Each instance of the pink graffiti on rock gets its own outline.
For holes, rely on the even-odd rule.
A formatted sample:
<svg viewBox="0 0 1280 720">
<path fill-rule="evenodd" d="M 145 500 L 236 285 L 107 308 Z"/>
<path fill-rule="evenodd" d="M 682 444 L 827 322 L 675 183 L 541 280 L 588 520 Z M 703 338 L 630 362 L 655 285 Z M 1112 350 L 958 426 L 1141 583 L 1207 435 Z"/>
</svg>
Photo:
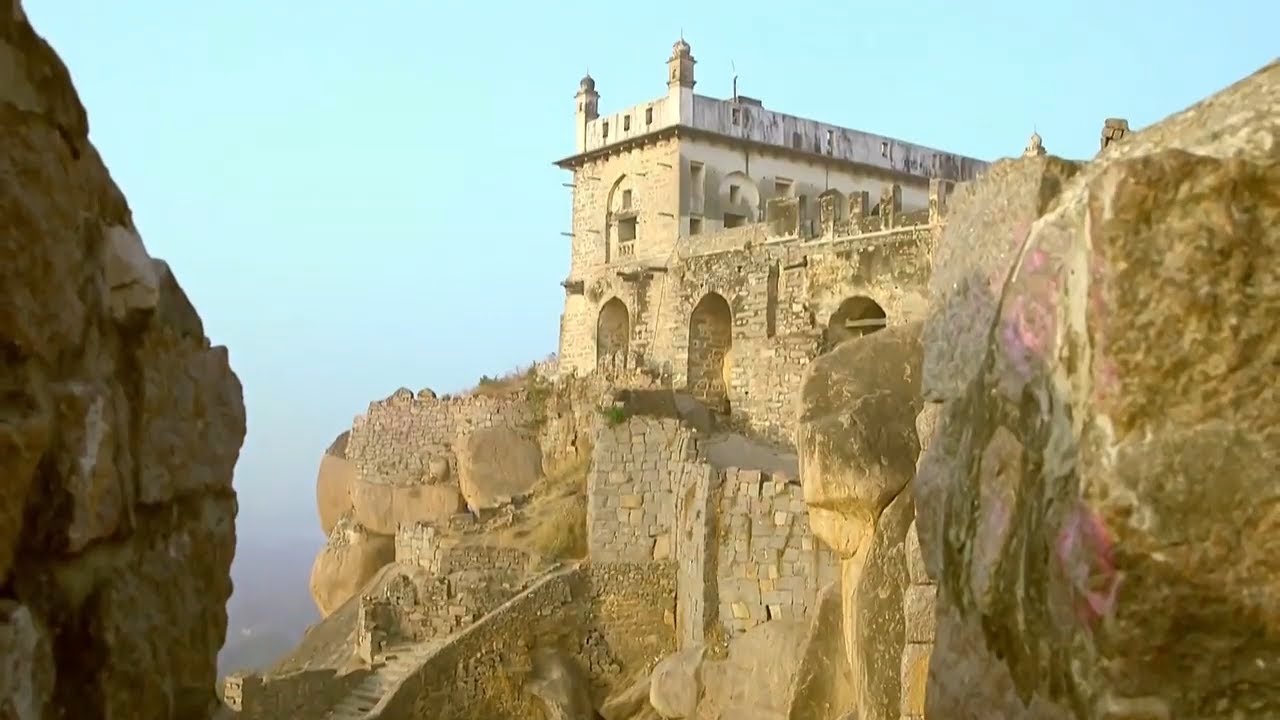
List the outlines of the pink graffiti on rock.
<svg viewBox="0 0 1280 720">
<path fill-rule="evenodd" d="M 1082 503 L 1078 503 L 1057 535 L 1055 546 L 1057 560 L 1072 589 L 1077 620 L 1093 631 L 1101 619 L 1114 611 L 1121 578 L 1116 568 L 1113 539 L 1099 516 Z"/>
</svg>

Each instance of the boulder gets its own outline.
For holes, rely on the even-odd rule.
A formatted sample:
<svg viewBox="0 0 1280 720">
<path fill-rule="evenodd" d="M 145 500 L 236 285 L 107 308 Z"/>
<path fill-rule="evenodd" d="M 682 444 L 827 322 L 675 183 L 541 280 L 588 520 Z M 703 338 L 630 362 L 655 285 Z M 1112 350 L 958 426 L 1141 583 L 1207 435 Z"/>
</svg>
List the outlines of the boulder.
<svg viewBox="0 0 1280 720">
<path fill-rule="evenodd" d="M 797 437 L 801 478 L 814 534 L 835 551 L 841 560 L 844 646 L 855 691 L 853 705 L 863 720 L 897 720 L 899 714 L 901 661 L 905 643 L 904 593 L 909 582 L 905 553 L 907 530 L 915 516 L 910 486 L 919 452 L 915 421 L 920 409 L 921 326 L 919 322 L 894 326 L 844 342 L 809 365 L 801 383 Z"/>
<path fill-rule="evenodd" d="M 312 596 L 321 615 L 326 617 L 357 593 L 378 571 L 395 560 L 395 544 L 393 536 L 373 533 L 354 519 L 353 514 L 349 513 L 341 518 L 329 535 L 326 543 L 317 556 L 313 564 L 309 585 Z"/>
<path fill-rule="evenodd" d="M 355 465 L 345 458 L 346 438 L 350 432 L 343 432 L 322 457 L 316 484 L 317 507 L 321 528 L 325 534 L 329 534 L 342 516 L 352 510 L 353 504 L 351 493 L 356 474 Z"/>
<path fill-rule="evenodd" d="M 928 716 L 955 718 L 1223 718 L 1280 716 L 1280 486 L 1274 479 L 1280 460 L 1280 330 L 1280 64 L 1276 63 L 1184 112 L 1125 138 L 1066 180 L 994 274 L 1005 278 L 978 304 L 972 296 L 938 295 L 930 324 L 995 308 L 964 347 L 976 352 L 949 374 L 925 372 L 926 395 L 945 401 L 916 479 L 922 556 L 938 586 L 937 633 L 925 696 Z M 952 329 L 926 330 L 926 357 L 944 358 L 962 344 Z M 979 180 L 969 203 L 994 202 L 997 192 Z M 940 255 L 935 275 L 973 275 Z M 948 226 L 940 246 L 964 244 Z"/>
<path fill-rule="evenodd" d="M 786 720 L 790 694 L 803 653 L 808 624 L 797 620 L 773 620 L 756 626 L 728 643 L 728 652 L 722 657 L 714 657 L 699 644 L 667 656 L 656 665 L 650 680 L 650 705 L 665 720 L 689 719 L 708 720 Z"/>
<path fill-rule="evenodd" d="M 596 720 L 596 714 L 592 704 L 590 680 L 573 657 L 556 648 L 536 648 L 531 657 L 532 675 L 526 683 L 526 689 L 541 702 L 546 720 Z"/>
<path fill-rule="evenodd" d="M 49 718 L 210 718 L 217 710 L 215 658 L 225 636 L 237 507 L 232 474 L 246 430 L 240 382 L 230 368 L 226 348 L 210 346 L 199 317 L 167 265 L 149 256 L 126 202 L 88 137 L 88 120 L 61 59 L 32 29 L 17 1 L 0 13 L 0 54 L 4 68 L 0 89 L 0 343 L 0 588 L 0 716 L 30 720 Z"/>
<path fill-rule="evenodd" d="M 527 495 L 542 477 L 542 454 L 536 437 L 526 431 L 506 426 L 496 426 L 476 430 L 465 437 L 458 450 L 457 461 L 460 488 L 467 505 L 473 512 L 500 507 L 515 498 Z"/>
<path fill-rule="evenodd" d="M 357 522 L 372 532 L 387 535 L 394 535 L 399 525 L 411 525 L 419 522 L 440 525 L 447 523 L 450 517 L 466 509 L 462 494 L 457 484 L 449 482 L 437 484 L 393 484 L 358 478 L 351 481 L 351 493 L 354 517 Z"/>
</svg>

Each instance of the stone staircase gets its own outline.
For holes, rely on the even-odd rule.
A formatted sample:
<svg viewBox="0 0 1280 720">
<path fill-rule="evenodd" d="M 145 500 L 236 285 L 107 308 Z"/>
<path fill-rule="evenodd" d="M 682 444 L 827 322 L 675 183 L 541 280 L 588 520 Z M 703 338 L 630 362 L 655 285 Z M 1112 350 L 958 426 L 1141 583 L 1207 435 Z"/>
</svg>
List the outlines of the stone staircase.
<svg viewBox="0 0 1280 720">
<path fill-rule="evenodd" d="M 387 693 L 393 689 L 439 647 L 439 642 L 397 646 L 389 649 L 382 656 L 383 664 L 368 676 L 324 716 L 325 720 L 364 720 Z"/>
</svg>

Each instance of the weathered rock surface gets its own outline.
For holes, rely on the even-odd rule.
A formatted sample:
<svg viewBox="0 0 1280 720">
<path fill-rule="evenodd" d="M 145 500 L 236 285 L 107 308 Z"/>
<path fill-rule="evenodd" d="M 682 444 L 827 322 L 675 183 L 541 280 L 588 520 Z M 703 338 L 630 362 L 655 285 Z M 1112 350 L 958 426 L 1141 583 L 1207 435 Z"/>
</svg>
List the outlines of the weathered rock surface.
<svg viewBox="0 0 1280 720">
<path fill-rule="evenodd" d="M 795 620 L 773 620 L 757 626 L 730 641 L 727 656 L 714 658 L 700 646 L 693 646 L 664 658 L 655 668 L 650 680 L 650 704 L 662 718 L 669 720 L 687 719 L 710 720 L 786 720 L 790 690 L 801 662 L 808 623 Z"/>
<path fill-rule="evenodd" d="M 532 675 L 525 688 L 542 702 L 547 720 L 595 720 L 596 714 L 592 704 L 589 679 L 574 659 L 558 649 L 550 648 L 539 648 L 532 653 Z"/>
<path fill-rule="evenodd" d="M 215 712 L 215 657 L 225 637 L 236 507 L 231 475 L 246 431 L 241 388 L 222 347 L 211 347 L 198 316 L 166 265 L 148 256 L 126 202 L 88 138 L 88 121 L 63 63 L 29 25 L 18 2 L 0 15 L 0 229 L 0 454 L 0 717 L 27 720 L 46 718 L 208 718 Z"/>
<path fill-rule="evenodd" d="M 352 486 L 356 477 L 356 468 L 345 456 L 345 448 L 349 430 L 339 435 L 322 457 L 316 483 L 317 506 L 321 527 L 325 535 L 329 534 L 342 516 L 353 509 Z"/>
<path fill-rule="evenodd" d="M 914 421 L 920 409 L 920 323 L 911 323 L 892 327 L 841 344 L 809 365 L 801 385 L 797 441 L 804 492 L 814 533 L 841 557 L 844 646 L 854 689 L 854 707 L 862 720 L 895 720 L 899 717 L 901 664 L 905 640 L 903 601 L 908 579 L 904 543 L 915 512 L 910 487 L 919 450 Z"/>
<path fill-rule="evenodd" d="M 1274 64 L 1198 105 L 1114 144 L 1068 179 L 1030 227 L 993 222 L 990 243 L 1011 242 L 1015 251 L 983 268 L 954 265 L 968 238 L 949 226 L 942 238 L 935 277 L 969 277 L 969 287 L 987 287 L 991 294 L 938 294 L 926 336 L 926 357 L 941 358 L 963 347 L 964 362 L 926 364 L 925 393 L 945 402 L 916 481 L 920 538 L 930 574 L 938 581 L 938 627 L 926 701 L 930 718 L 1228 718 L 1280 716 L 1280 465 L 1280 327 L 1280 64 Z M 964 203 L 993 203 L 998 192 L 1037 194 L 1044 189 L 994 188 L 981 179 Z M 986 317 L 966 340 L 936 325 L 960 317 Z M 1010 173 L 1035 184 L 1042 173 L 1027 161 Z M 992 215 L 980 207 L 956 208 L 961 216 Z"/>
<path fill-rule="evenodd" d="M 833 583 L 820 590 L 816 609 L 810 621 L 808 632 L 802 642 L 803 652 L 790 693 L 788 720 L 837 720 L 844 718 L 848 709 L 854 707 L 857 701 L 853 689 L 852 668 L 848 661 L 843 630 L 843 589 L 841 583 Z"/>
<path fill-rule="evenodd" d="M 342 517 L 329 534 L 327 542 L 314 561 L 309 585 L 312 596 L 322 616 L 326 617 L 343 604 L 368 583 L 377 572 L 395 560 L 394 537 L 372 533 L 349 514 Z"/>
<path fill-rule="evenodd" d="M 387 535 L 394 535 L 399 524 L 410 525 L 420 522 L 444 525 L 450 517 L 466 508 L 459 486 L 455 483 L 397 485 L 372 481 L 356 477 L 350 480 L 350 491 L 355 519 L 371 532 Z"/>
<path fill-rule="evenodd" d="M 476 430 L 469 434 L 461 444 L 457 457 L 459 481 L 462 493 L 468 507 L 475 511 L 495 508 L 509 503 L 511 499 L 528 494 L 542 477 L 542 453 L 536 437 L 529 433 L 507 426 L 495 426 Z"/>
</svg>

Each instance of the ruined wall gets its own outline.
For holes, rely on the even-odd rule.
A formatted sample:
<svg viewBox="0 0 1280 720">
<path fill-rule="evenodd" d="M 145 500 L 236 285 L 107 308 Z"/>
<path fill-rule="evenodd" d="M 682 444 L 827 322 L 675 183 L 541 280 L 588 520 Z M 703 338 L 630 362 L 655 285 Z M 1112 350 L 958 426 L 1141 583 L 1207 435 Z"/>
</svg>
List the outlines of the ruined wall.
<svg viewBox="0 0 1280 720">
<path fill-rule="evenodd" d="M 592 465 L 588 477 L 588 555 L 595 562 L 629 561 L 642 562 L 669 560 L 672 556 L 672 531 L 675 512 L 674 489 L 681 486 L 684 473 L 694 471 L 689 465 L 696 455 L 696 444 L 691 431 L 674 419 L 636 416 L 611 426 L 603 425 L 597 433 Z"/>
<path fill-rule="evenodd" d="M 348 460 L 353 463 L 360 478 L 371 482 L 409 484 L 424 481 L 432 458 L 448 458 L 452 473 L 457 470 L 450 444 L 477 429 L 498 426 L 529 427 L 535 418 L 525 389 L 516 389 L 506 395 L 493 397 L 481 394 L 438 398 L 428 389 L 416 394 L 402 388 L 386 399 L 371 403 L 366 413 L 354 419 L 346 450 Z"/>
<path fill-rule="evenodd" d="M 718 530 L 714 549 L 717 555 L 717 583 L 720 621 L 728 637 L 735 636 L 767 620 L 806 618 L 815 609 L 818 592 L 823 585 L 839 578 L 839 567 L 835 555 L 817 541 L 810 527 L 801 485 L 795 480 L 780 476 L 770 476 L 759 471 L 730 469 L 725 471 L 720 494 Z"/>
<path fill-rule="evenodd" d="M 734 637 L 767 620 L 808 618 L 815 609 L 821 586 L 839 579 L 839 566 L 836 556 L 816 539 L 810 527 L 801 485 L 784 476 L 733 468 L 718 471 L 705 465 L 703 474 L 689 474 L 691 481 L 681 489 L 677 510 L 678 628 L 682 646 Z"/>
<path fill-rule="evenodd" d="M 62 61 L 29 24 L 20 2 L 8 2 L 0 16 L 0 258 L 0 495 L 0 715 L 7 717 L 202 720 L 217 711 L 216 655 L 224 640 L 235 534 L 236 497 L 231 478 L 246 429 L 241 385 L 229 366 L 227 348 L 212 345 L 192 304 L 167 264 L 149 256 L 128 205 L 89 138 L 89 121 Z"/>
<path fill-rule="evenodd" d="M 411 526 L 401 526 L 395 538 L 396 561 L 413 564 L 427 569 L 433 575 L 446 576 L 459 571 L 483 567 L 489 573 L 498 572 L 515 575 L 522 575 L 529 571 L 536 558 L 529 553 L 513 548 L 464 543 L 463 539 L 454 535 L 443 536 L 435 526 L 427 523 L 416 523 Z"/>
<path fill-rule="evenodd" d="M 309 717 L 320 708 L 331 707 L 352 691 L 370 672 L 363 669 L 343 674 L 330 669 L 304 671 L 276 677 L 264 677 L 252 674 L 232 674 L 224 680 L 223 696 L 226 706 L 237 713 L 237 720 L 274 720 Z"/>
<path fill-rule="evenodd" d="M 369 717 L 381 720 L 409 720 L 428 717 L 444 720 L 460 720 L 478 717 L 540 717 L 537 701 L 521 688 L 531 669 L 530 654 L 537 647 L 557 647 L 570 655 L 584 668 L 590 668 L 598 685 L 592 689 L 597 699 L 631 673 L 650 668 L 658 659 L 674 649 L 674 568 L 668 563 L 642 565 L 593 563 L 554 573 L 451 640 L 389 693 Z"/>
</svg>

